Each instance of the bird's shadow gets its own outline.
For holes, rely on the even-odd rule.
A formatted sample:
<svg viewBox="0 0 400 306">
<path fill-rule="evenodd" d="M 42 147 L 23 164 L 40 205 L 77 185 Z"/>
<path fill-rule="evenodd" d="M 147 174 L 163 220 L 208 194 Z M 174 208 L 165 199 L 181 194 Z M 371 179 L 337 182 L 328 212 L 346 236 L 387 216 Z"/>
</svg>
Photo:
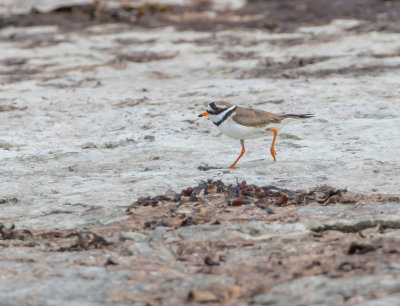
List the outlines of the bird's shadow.
<svg viewBox="0 0 400 306">
<path fill-rule="evenodd" d="M 199 165 L 197 169 L 201 171 L 216 170 L 228 169 L 227 168 L 227 167 L 210 166 L 206 165 L 202 166 L 204 165 L 201 165 L 200 167 Z"/>
<path fill-rule="evenodd" d="M 230 171 L 235 169 L 244 168 L 250 169 L 251 168 L 256 168 L 260 166 L 259 163 L 265 162 L 265 159 L 258 159 L 250 162 L 243 162 L 243 164 L 241 165 L 236 165 L 235 168 L 232 169 L 227 166 L 210 166 L 207 164 L 198 166 L 197 169 L 201 171 L 218 170 L 225 170 Z"/>
</svg>

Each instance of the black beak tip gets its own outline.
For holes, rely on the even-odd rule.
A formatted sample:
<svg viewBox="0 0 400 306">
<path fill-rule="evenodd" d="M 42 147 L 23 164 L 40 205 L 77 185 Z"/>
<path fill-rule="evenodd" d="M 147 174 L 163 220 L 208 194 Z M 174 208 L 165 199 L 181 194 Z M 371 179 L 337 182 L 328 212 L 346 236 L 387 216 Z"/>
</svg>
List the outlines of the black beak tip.
<svg viewBox="0 0 400 306">
<path fill-rule="evenodd" d="M 198 117 L 203 117 L 203 115 L 201 114 L 199 114 Z"/>
</svg>

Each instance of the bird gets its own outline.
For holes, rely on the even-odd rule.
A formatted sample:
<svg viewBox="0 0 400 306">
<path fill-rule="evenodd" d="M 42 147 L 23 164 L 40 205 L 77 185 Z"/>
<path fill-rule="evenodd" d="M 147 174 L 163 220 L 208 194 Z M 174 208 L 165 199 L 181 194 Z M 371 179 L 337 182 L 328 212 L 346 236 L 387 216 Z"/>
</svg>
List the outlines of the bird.
<svg viewBox="0 0 400 306">
<path fill-rule="evenodd" d="M 288 114 L 280 115 L 260 110 L 234 105 L 224 101 L 210 102 L 206 110 L 197 116 L 200 117 L 210 116 L 211 120 L 220 130 L 224 134 L 233 139 L 239 139 L 242 147 L 242 151 L 238 157 L 228 168 L 234 168 L 237 163 L 244 154 L 245 150 L 244 140 L 249 139 L 258 138 L 264 136 L 269 132 L 273 132 L 274 136 L 270 149 L 270 152 L 275 162 L 276 160 L 276 152 L 274 147 L 278 131 L 277 127 L 285 118 L 291 118 L 300 119 L 313 117 L 314 115 L 309 113 L 305 114 Z"/>
</svg>

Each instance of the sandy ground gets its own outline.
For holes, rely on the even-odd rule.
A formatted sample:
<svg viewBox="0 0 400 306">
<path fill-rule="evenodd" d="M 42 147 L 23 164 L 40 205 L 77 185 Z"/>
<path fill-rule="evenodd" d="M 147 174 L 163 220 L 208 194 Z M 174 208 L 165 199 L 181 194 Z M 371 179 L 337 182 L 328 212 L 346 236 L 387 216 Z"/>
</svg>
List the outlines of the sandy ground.
<svg viewBox="0 0 400 306">
<path fill-rule="evenodd" d="M 181 305 L 185 304 L 234 305 L 398 305 L 400 282 L 399 228 L 400 112 L 399 95 L 400 43 L 399 4 L 394 1 L 336 1 L 334 6 L 328 1 L 252 1 L 238 12 L 215 9 L 241 7 L 245 1 L 191 2 L 184 7 L 171 6 L 172 1 L 139 4 L 135 1 L 112 1 L 113 7 L 75 1 L 4 1 L 0 5 L 0 305 Z M 314 119 L 291 120 L 278 132 L 276 163 L 268 153 L 272 136 L 246 141 L 246 153 L 235 169 L 227 169 L 240 152 L 240 143 L 223 135 L 207 118 L 197 118 L 209 102 L 221 100 L 278 113 L 314 113 Z M 22 16 L 33 6 L 40 10 Z"/>
<path fill-rule="evenodd" d="M 236 30 L 213 33 L 179 31 L 169 28 L 137 30 L 122 24 L 102 25 L 64 34 L 54 26 L 23 28 L 9 27 L 1 30 L 1 110 L 0 114 L 1 180 L 0 195 L 8 202 L 2 205 L 2 218 L 25 226 L 70 228 L 94 222 L 108 222 L 117 211 L 142 195 L 156 195 L 168 189 L 177 190 L 209 178 L 220 179 L 228 183 L 244 180 L 258 184 L 273 184 L 289 188 L 306 188 L 326 184 L 360 193 L 397 193 L 400 158 L 399 86 L 397 79 L 400 62 L 398 54 L 400 47 L 399 33 L 358 33 L 350 29 L 361 23 L 353 20 L 337 20 L 326 26 L 299 28 L 296 32 L 279 34 L 260 30 Z M 213 100 L 221 100 L 278 113 L 315 113 L 315 118 L 303 121 L 290 121 L 280 132 L 276 147 L 278 161 L 274 163 L 269 153 L 270 138 L 246 141 L 247 152 L 234 170 L 227 169 L 240 152 L 240 143 L 223 135 L 206 119 L 196 117 Z M 201 172 L 197 167 L 206 165 L 219 168 Z"/>
</svg>

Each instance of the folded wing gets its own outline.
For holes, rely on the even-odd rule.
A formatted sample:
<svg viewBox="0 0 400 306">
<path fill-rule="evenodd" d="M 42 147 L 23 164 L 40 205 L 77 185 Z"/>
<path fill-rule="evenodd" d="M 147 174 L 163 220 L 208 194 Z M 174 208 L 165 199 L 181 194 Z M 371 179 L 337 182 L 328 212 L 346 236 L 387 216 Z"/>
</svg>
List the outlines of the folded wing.
<svg viewBox="0 0 400 306">
<path fill-rule="evenodd" d="M 267 112 L 261 110 L 242 108 L 243 107 L 238 107 L 235 112 L 233 119 L 240 124 L 246 126 L 259 127 L 263 127 L 275 123 L 280 123 L 283 118 L 282 116 Z"/>
</svg>

